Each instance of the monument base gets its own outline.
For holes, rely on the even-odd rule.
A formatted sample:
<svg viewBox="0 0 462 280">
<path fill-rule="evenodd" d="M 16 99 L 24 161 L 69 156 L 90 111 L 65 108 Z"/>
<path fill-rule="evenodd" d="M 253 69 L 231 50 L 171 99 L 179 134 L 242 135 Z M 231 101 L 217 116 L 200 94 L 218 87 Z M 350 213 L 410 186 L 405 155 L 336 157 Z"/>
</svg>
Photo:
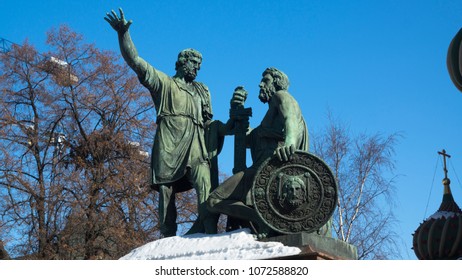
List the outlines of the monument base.
<svg viewBox="0 0 462 280">
<path fill-rule="evenodd" d="M 320 236 L 316 234 L 302 233 L 296 233 L 298 234 L 285 235 L 268 238 L 263 241 L 280 242 L 286 246 L 297 247 L 301 249 L 301 251 L 298 255 L 270 258 L 276 260 L 349 260 L 357 260 L 357 251 L 356 247 L 348 243 L 333 238 Z"/>
</svg>

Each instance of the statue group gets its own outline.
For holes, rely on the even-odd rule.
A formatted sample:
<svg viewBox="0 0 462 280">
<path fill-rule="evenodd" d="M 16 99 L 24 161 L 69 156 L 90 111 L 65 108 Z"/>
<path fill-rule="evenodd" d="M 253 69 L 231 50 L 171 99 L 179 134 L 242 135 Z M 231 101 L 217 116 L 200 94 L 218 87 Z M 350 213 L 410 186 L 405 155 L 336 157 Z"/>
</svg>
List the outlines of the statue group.
<svg viewBox="0 0 462 280">
<path fill-rule="evenodd" d="M 329 220 L 334 210 L 337 197 L 337 184 L 328 166 L 318 157 L 308 152 L 308 131 L 299 104 L 288 91 L 289 79 L 283 72 L 275 68 L 268 68 L 263 71 L 258 98 L 269 107 L 259 126 L 253 129 L 249 127 L 250 108 L 243 108 L 248 94 L 243 87 L 237 87 L 231 98 L 230 118 L 226 123 L 213 119 L 210 92 L 205 84 L 195 81 L 201 66 L 202 56 L 197 50 L 187 49 L 180 52 L 175 67 L 176 73 L 172 78 L 155 68 L 139 56 L 129 32 L 132 21 L 127 21 L 121 8 L 118 15 L 115 11 L 106 14 L 105 19 L 117 33 L 122 57 L 137 75 L 141 84 L 150 91 L 155 106 L 157 127 L 151 157 L 151 184 L 153 189 L 159 192 L 159 212 L 161 233 L 165 237 L 174 236 L 177 232 L 175 194 L 194 188 L 197 194 L 198 218 L 187 233 L 216 233 L 219 214 L 225 214 L 234 219 L 228 229 L 233 229 L 239 226 L 248 226 L 260 238 L 276 235 L 303 232 L 316 232 L 323 235 L 329 235 Z M 231 176 L 219 185 L 217 159 L 226 135 L 235 135 L 235 167 Z M 248 147 L 251 152 L 252 164 L 248 169 L 245 165 L 245 151 Z"/>
</svg>

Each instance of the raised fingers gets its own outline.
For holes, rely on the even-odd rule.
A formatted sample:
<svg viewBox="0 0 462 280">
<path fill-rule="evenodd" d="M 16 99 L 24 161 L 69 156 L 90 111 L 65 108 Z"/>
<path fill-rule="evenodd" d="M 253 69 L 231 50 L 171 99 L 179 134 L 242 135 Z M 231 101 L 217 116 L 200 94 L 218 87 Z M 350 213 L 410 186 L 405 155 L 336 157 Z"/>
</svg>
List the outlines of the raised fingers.
<svg viewBox="0 0 462 280">
<path fill-rule="evenodd" d="M 123 8 L 119 8 L 120 18 L 122 21 L 125 17 L 124 18 L 124 13 L 122 9 Z"/>
<path fill-rule="evenodd" d="M 114 10 L 111 10 L 111 13 L 114 19 L 116 20 L 120 19 L 119 18 L 117 14 Z"/>
<path fill-rule="evenodd" d="M 107 14 L 106 12 L 106 17 L 103 18 L 110 23 L 114 21 L 114 17 L 108 12 Z"/>
</svg>

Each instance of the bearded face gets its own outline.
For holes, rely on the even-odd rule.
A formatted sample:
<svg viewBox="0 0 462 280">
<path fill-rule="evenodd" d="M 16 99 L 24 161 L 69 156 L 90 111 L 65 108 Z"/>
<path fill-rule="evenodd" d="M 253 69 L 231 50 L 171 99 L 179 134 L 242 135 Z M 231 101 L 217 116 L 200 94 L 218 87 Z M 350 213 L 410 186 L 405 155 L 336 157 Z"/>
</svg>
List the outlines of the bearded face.
<svg viewBox="0 0 462 280">
<path fill-rule="evenodd" d="M 260 89 L 259 98 L 261 102 L 265 103 L 269 102 L 273 94 L 277 91 L 275 87 L 273 78 L 271 75 L 267 74 L 262 78 L 262 80 L 260 84 Z"/>
<path fill-rule="evenodd" d="M 197 69 L 193 67 L 188 63 L 184 63 L 182 67 L 182 71 L 184 75 L 184 79 L 188 82 L 194 81 L 197 76 Z"/>
<path fill-rule="evenodd" d="M 295 182 L 290 182 L 285 186 L 286 192 L 285 202 L 291 207 L 295 208 L 301 205 L 305 202 L 305 198 L 304 196 L 305 194 L 302 187 L 299 183 Z"/>
<path fill-rule="evenodd" d="M 264 85 L 266 86 L 260 88 L 259 98 L 261 102 L 265 103 L 269 102 L 272 96 L 276 91 L 276 89 L 274 85 L 272 84 L 268 85 Z"/>
<path fill-rule="evenodd" d="M 298 208 L 304 204 L 307 200 L 306 199 L 306 193 L 304 187 L 299 182 L 291 180 L 287 180 L 284 184 L 282 188 L 282 195 L 280 199 L 281 207 L 282 205 L 285 209 L 289 209 L 294 210 Z"/>
<path fill-rule="evenodd" d="M 198 72 L 199 71 L 201 62 L 199 58 L 193 57 L 191 57 L 183 63 L 180 67 L 180 71 L 182 75 L 187 82 L 191 82 L 194 81 L 197 76 Z"/>
</svg>

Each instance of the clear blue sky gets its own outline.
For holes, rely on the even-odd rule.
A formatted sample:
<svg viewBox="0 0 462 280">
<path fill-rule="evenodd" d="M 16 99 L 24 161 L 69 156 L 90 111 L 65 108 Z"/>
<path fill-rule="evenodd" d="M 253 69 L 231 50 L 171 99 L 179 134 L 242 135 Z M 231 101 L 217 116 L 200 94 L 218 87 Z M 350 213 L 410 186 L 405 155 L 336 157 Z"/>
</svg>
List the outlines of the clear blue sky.
<svg viewBox="0 0 462 280">
<path fill-rule="evenodd" d="M 440 163 L 434 180 L 437 152 L 444 148 L 452 155 L 449 168 L 453 193 L 457 202 L 462 206 L 462 187 L 455 174 L 462 178 L 462 95 L 451 82 L 446 67 L 447 48 L 453 37 L 462 26 L 462 0 L 420 0 L 358 1 L 350 0 L 328 1 L 324 0 L 290 1 L 273 0 L 257 1 L 240 0 L 228 1 L 121 1 L 105 0 L 57 1 L 13 1 L 1 0 L 0 16 L 2 22 L 0 36 L 16 43 L 22 43 L 26 38 L 40 50 L 46 51 L 45 34 L 50 28 L 65 24 L 84 36 L 86 41 L 95 43 L 98 48 L 119 51 L 116 34 L 103 18 L 108 11 L 122 7 L 128 19 L 132 19 L 131 34 L 141 56 L 167 74 L 174 75 L 174 63 L 179 50 L 192 47 L 202 52 L 204 59 L 198 79 L 208 85 L 212 93 L 215 118 L 227 120 L 229 99 L 236 85 L 244 85 L 249 92 L 248 104 L 255 111 L 250 126 L 257 126 L 267 108 L 257 100 L 258 85 L 263 69 L 273 65 L 288 74 L 291 81 L 290 91 L 299 102 L 310 131 L 317 131 L 326 124 L 328 108 L 355 132 L 384 133 L 403 132 L 404 138 L 397 146 L 397 173 L 401 175 L 396 181 L 397 201 L 396 215 L 400 222 L 397 231 L 402 237 L 403 259 L 414 259 L 411 235 L 423 219 L 437 210 L 441 200 L 443 171 Z M 221 170 L 231 174 L 231 160 L 221 160 Z M 222 157 L 231 157 L 233 147 L 227 143 Z M 425 212 L 431 188 L 432 192 Z"/>
</svg>

